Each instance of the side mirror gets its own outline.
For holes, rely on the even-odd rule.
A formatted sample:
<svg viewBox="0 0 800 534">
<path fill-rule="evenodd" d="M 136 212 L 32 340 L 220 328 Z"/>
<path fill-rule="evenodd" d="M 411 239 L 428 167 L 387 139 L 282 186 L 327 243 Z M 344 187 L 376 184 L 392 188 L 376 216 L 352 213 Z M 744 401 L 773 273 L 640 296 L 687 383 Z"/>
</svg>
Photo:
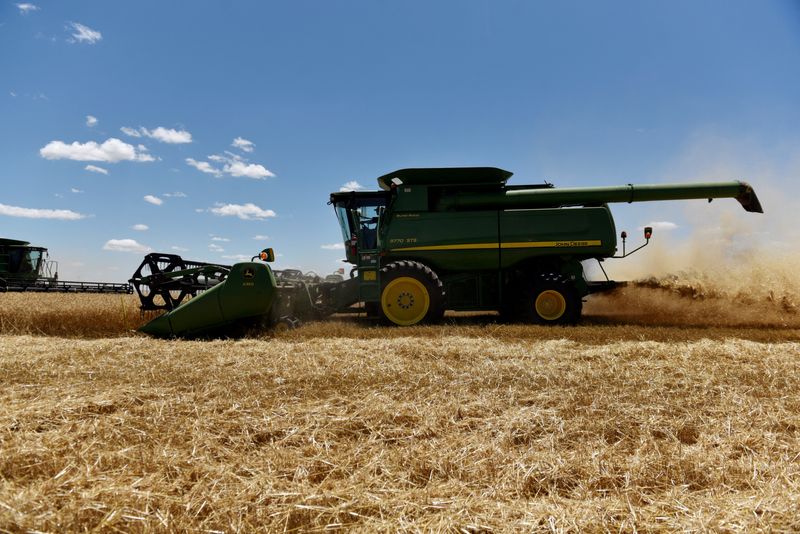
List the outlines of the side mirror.
<svg viewBox="0 0 800 534">
<path fill-rule="evenodd" d="M 651 227 L 644 227 L 644 237 L 646 242 L 630 252 L 626 252 L 626 239 L 628 236 L 626 231 L 622 231 L 620 235 L 622 242 L 622 256 L 616 255 L 611 257 L 616 258 L 624 258 L 636 252 L 646 246 L 652 236 L 653 228 Z"/>
<path fill-rule="evenodd" d="M 260 252 L 259 257 L 262 261 L 269 262 L 274 262 L 275 260 L 275 256 L 274 252 L 272 248 L 266 248 Z"/>
</svg>

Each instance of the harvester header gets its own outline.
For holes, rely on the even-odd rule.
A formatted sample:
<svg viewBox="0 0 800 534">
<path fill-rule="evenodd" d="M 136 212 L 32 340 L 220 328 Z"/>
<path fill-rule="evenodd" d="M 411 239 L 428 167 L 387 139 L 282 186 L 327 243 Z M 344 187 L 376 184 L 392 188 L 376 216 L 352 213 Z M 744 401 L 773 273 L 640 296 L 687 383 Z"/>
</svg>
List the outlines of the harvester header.
<svg viewBox="0 0 800 534">
<path fill-rule="evenodd" d="M 260 320 L 267 324 L 295 324 L 297 318 L 321 318 L 334 313 L 365 313 L 389 324 L 408 325 L 439 321 L 446 310 L 497 311 L 503 318 L 545 324 L 573 324 L 580 318 L 583 299 L 593 293 L 614 289 L 619 283 L 611 280 L 586 280 L 583 263 L 625 257 L 647 245 L 653 229 L 645 229 L 645 243 L 628 253 L 625 248 L 626 232 L 622 232 L 622 254 L 618 253 L 617 232 L 609 204 L 673 200 L 735 198 L 747 211 L 761 213 L 762 207 L 750 184 L 736 181 L 725 182 L 557 188 L 550 183 L 508 186 L 512 172 L 493 167 L 411 168 L 394 171 L 378 178 L 379 191 L 332 192 L 329 198 L 340 225 L 346 258 L 352 266 L 349 279 L 330 279 L 272 270 L 262 262 L 246 262 L 229 267 L 155 256 L 154 269 L 139 269 L 131 281 L 140 295 L 159 294 L 170 316 L 143 330 L 160 335 L 194 335 L 242 320 Z M 201 292 L 204 283 L 210 296 L 183 301 L 170 299 L 178 290 L 188 296 Z M 143 309 L 152 309 L 153 302 L 142 296 Z"/>
</svg>

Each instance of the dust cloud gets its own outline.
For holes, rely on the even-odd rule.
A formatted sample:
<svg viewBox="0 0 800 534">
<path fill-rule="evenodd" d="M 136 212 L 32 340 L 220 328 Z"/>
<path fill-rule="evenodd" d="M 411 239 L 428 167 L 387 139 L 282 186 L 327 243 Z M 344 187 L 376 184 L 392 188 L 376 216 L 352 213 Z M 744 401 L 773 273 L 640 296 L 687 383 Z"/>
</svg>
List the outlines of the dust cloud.
<svg viewBox="0 0 800 534">
<path fill-rule="evenodd" d="M 630 281 L 627 285 L 607 294 L 590 296 L 584 308 L 585 316 L 601 321 L 682 326 L 715 326 L 769 328 L 800 328 L 800 252 L 790 236 L 792 225 L 777 224 L 788 219 L 790 209 L 786 202 L 779 202 L 765 207 L 765 211 L 774 210 L 775 215 L 768 219 L 753 219 L 729 212 L 719 214 L 717 222 L 705 220 L 702 229 L 687 239 L 679 240 L 665 232 L 644 249 L 636 262 L 623 261 L 614 267 L 614 278 Z"/>
</svg>

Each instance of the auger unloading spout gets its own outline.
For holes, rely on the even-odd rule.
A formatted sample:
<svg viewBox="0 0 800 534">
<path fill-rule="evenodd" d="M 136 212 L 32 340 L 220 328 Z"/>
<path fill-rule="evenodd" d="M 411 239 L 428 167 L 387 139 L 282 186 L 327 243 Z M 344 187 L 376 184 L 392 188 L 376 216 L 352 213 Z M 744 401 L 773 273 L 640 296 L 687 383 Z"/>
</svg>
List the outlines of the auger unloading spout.
<svg viewBox="0 0 800 534">
<path fill-rule="evenodd" d="M 528 209 L 552 207 L 587 206 L 599 206 L 609 203 L 625 203 L 678 200 L 728 198 L 736 198 L 747 212 L 762 212 L 761 206 L 751 186 L 745 182 L 731 181 L 733 182 L 672 184 L 631 184 L 616 186 L 569 188 L 540 187 L 534 188 L 506 188 L 502 190 L 473 192 L 467 191 L 455 191 L 451 194 L 441 196 L 436 205 L 436 209 L 457 211 L 481 209 Z"/>
<path fill-rule="evenodd" d="M 736 199 L 743 207 L 747 212 L 763 213 L 763 210 L 754 190 L 747 182 L 740 182 L 740 192 Z"/>
<path fill-rule="evenodd" d="M 587 281 L 582 262 L 626 257 L 644 246 L 627 251 L 618 252 L 617 232 L 609 205 L 618 203 L 725 198 L 736 199 L 748 212 L 763 212 L 753 188 L 743 181 L 557 188 L 550 184 L 507 186 L 512 173 L 496 168 L 403 169 L 378 177 L 379 191 L 336 192 L 329 195 L 343 235 L 346 261 L 353 265 L 350 279 L 335 276 L 324 279 L 295 271 L 272 271 L 266 263 L 246 262 L 230 266 L 185 261 L 174 255 L 149 255 L 131 280 L 142 300 L 142 309 L 168 311 L 141 329 L 155 335 L 171 336 L 200 335 L 246 321 L 259 321 L 265 325 L 296 324 L 297 319 L 326 317 L 334 313 L 357 312 L 398 326 L 440 321 L 445 311 L 498 311 L 503 318 L 545 324 L 574 324 L 580 318 L 584 296 L 618 286 L 613 280 Z M 649 229 L 645 231 L 645 245 L 652 235 Z"/>
</svg>

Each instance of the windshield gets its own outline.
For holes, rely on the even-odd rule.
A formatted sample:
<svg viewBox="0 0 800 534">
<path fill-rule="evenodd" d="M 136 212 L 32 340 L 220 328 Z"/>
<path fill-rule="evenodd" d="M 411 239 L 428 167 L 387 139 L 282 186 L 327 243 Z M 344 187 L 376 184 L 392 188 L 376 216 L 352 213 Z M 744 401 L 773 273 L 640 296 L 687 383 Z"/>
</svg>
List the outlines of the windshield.
<svg viewBox="0 0 800 534">
<path fill-rule="evenodd" d="M 339 205 L 335 207 L 335 212 L 340 225 L 341 233 L 342 231 L 343 242 L 348 242 L 351 237 L 351 233 L 349 220 L 348 215 L 348 210 L 343 206 Z"/>
<path fill-rule="evenodd" d="M 39 268 L 42 255 L 42 252 L 38 250 L 30 250 L 28 255 L 31 272 L 39 273 Z"/>
<path fill-rule="evenodd" d="M 38 250 L 33 250 L 22 248 L 12 248 L 9 252 L 9 272 L 22 274 L 27 273 L 38 273 L 42 252 Z"/>
<path fill-rule="evenodd" d="M 347 262 L 356 263 L 356 255 L 358 251 L 373 251 L 378 249 L 378 230 L 379 220 L 391 198 L 388 192 L 352 192 L 344 192 L 332 193 L 331 198 L 346 248 Z"/>
</svg>

